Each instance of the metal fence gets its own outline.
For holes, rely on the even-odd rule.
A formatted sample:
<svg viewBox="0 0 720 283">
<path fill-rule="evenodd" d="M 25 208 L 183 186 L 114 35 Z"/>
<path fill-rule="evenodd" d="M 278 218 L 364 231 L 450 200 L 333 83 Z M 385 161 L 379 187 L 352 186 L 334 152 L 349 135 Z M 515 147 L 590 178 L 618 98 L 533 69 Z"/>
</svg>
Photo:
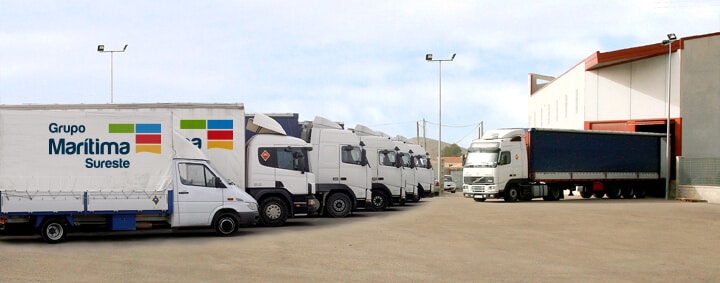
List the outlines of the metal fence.
<svg viewBox="0 0 720 283">
<path fill-rule="evenodd" d="M 707 186 L 720 186 L 720 158 L 693 158 L 677 157 L 677 179 L 678 185 Z"/>
</svg>

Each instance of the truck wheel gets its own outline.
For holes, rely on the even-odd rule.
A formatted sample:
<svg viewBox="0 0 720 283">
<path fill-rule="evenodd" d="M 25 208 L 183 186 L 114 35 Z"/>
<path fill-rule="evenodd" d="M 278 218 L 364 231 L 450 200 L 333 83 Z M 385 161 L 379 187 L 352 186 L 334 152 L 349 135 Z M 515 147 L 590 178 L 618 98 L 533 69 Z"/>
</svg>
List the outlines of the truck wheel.
<svg viewBox="0 0 720 283">
<path fill-rule="evenodd" d="M 64 220 L 57 218 L 49 218 L 43 222 L 40 233 L 45 242 L 49 244 L 54 244 L 58 243 L 62 241 L 66 238 L 67 234 L 67 226 Z"/>
<path fill-rule="evenodd" d="M 336 193 L 331 195 L 327 198 L 326 211 L 331 217 L 338 218 L 346 217 L 350 212 L 352 207 L 350 198 L 346 194 L 342 193 Z"/>
<path fill-rule="evenodd" d="M 553 187 L 549 187 L 548 193 L 549 194 L 545 197 L 542 198 L 546 201 L 556 201 L 560 199 L 560 194 L 562 194 L 562 190 L 555 186 L 551 186 Z"/>
<path fill-rule="evenodd" d="M 602 199 L 604 197 L 605 193 L 603 192 L 594 192 L 593 195 L 596 198 Z"/>
<path fill-rule="evenodd" d="M 389 197 L 386 192 L 379 190 L 377 190 L 372 192 L 371 201 L 371 209 L 375 211 L 381 211 L 385 210 L 388 206 L 389 202 L 390 202 Z"/>
<path fill-rule="evenodd" d="M 507 202 L 515 202 L 518 200 L 519 194 L 517 187 L 514 185 L 512 185 L 508 187 L 508 188 L 505 192 L 504 196 L 504 200 Z"/>
<path fill-rule="evenodd" d="M 288 209 L 285 203 L 280 198 L 276 197 L 269 197 L 262 200 L 260 206 L 260 218 L 262 226 L 271 227 L 275 227 L 283 225 L 286 221 L 288 217 Z"/>
<path fill-rule="evenodd" d="M 646 192 L 644 188 L 639 188 L 634 190 L 635 197 L 639 199 L 644 198 L 645 198 L 646 194 Z"/>
<path fill-rule="evenodd" d="M 231 235 L 237 231 L 239 227 L 237 218 L 233 214 L 229 213 L 224 213 L 217 216 L 216 217 L 213 223 L 215 230 L 217 235 L 223 236 L 227 236 Z"/>
<path fill-rule="evenodd" d="M 634 195 L 634 189 L 631 187 L 623 187 L 621 191 L 622 197 L 625 199 L 632 199 Z"/>
<path fill-rule="evenodd" d="M 592 197 L 593 193 L 588 191 L 581 191 L 580 194 L 583 199 L 588 199 L 588 198 Z"/>
<path fill-rule="evenodd" d="M 620 187 L 610 187 L 610 188 L 606 190 L 606 195 L 611 199 L 618 199 L 621 197 L 622 193 Z"/>
</svg>

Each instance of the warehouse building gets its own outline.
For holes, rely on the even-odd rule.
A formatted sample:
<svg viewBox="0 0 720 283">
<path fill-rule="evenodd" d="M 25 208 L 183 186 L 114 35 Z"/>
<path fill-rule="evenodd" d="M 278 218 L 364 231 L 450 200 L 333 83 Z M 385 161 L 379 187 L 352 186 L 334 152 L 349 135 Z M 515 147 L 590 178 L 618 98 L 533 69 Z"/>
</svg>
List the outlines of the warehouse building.
<svg viewBox="0 0 720 283">
<path fill-rule="evenodd" d="M 669 120 L 670 130 L 670 187 L 668 195 L 672 197 L 703 200 L 720 203 L 720 104 L 720 32 L 681 38 L 669 34 L 666 41 L 653 44 L 606 52 L 595 52 L 558 77 L 530 74 L 530 95 L 528 111 L 529 127 L 647 132 L 666 134 Z M 663 173 L 668 169 L 663 165 Z"/>
</svg>

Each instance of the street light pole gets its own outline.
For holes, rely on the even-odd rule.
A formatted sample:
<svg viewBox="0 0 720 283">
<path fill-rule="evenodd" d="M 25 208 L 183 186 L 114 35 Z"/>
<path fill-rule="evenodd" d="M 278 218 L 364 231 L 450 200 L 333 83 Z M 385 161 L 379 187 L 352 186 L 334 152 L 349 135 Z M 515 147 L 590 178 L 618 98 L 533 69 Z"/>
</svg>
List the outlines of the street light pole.
<svg viewBox="0 0 720 283">
<path fill-rule="evenodd" d="M 662 44 L 668 46 L 668 53 L 667 74 L 666 83 L 667 81 L 666 100 L 667 113 L 666 118 L 666 159 L 667 159 L 666 163 L 667 171 L 666 169 L 665 192 L 665 199 L 667 200 L 669 197 L 669 185 L 671 173 L 671 156 L 670 152 L 671 144 L 671 129 L 670 125 L 671 105 L 670 101 L 671 95 L 671 63 L 672 43 L 678 39 L 674 33 L 669 33 L 671 34 L 667 34 L 668 39 L 662 41 Z"/>
<path fill-rule="evenodd" d="M 106 50 L 104 49 L 104 45 L 98 45 L 97 50 L 98 52 L 103 53 L 110 53 L 111 57 L 111 65 L 110 72 L 111 76 L 110 93 L 110 103 L 113 104 L 114 100 L 113 86 L 114 68 L 114 53 L 119 52 L 125 52 L 125 51 L 129 44 L 125 44 L 122 50 Z"/>
<path fill-rule="evenodd" d="M 426 62 L 432 62 L 434 61 L 439 63 L 439 108 L 438 125 L 439 129 L 438 134 L 438 151 L 437 164 L 438 170 L 437 177 L 437 181 L 441 183 L 441 173 L 442 169 L 441 162 L 441 154 L 442 132 L 442 61 L 453 61 L 457 53 L 453 53 L 452 57 L 449 59 L 433 59 L 433 54 L 426 54 Z"/>
</svg>

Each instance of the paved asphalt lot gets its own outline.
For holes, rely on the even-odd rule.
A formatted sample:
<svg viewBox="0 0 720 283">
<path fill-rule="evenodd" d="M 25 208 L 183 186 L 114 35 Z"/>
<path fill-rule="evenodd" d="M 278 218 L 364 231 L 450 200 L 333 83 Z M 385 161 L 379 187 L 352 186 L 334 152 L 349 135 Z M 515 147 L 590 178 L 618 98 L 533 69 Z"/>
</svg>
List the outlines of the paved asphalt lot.
<svg viewBox="0 0 720 283">
<path fill-rule="evenodd" d="M 343 220 L 319 217 L 292 219 L 287 226 L 275 228 L 245 228 L 233 237 L 215 237 L 211 231 L 155 231 L 110 233 L 71 234 L 66 243 L 48 246 L 35 236 L 0 235 L 0 282 L 498 282 L 720 282 L 720 205 L 651 199 L 622 200 L 571 198 L 555 202 L 537 201 L 510 203 L 495 201 L 478 203 L 455 194 L 447 194 L 386 212 L 359 212 Z"/>
</svg>

